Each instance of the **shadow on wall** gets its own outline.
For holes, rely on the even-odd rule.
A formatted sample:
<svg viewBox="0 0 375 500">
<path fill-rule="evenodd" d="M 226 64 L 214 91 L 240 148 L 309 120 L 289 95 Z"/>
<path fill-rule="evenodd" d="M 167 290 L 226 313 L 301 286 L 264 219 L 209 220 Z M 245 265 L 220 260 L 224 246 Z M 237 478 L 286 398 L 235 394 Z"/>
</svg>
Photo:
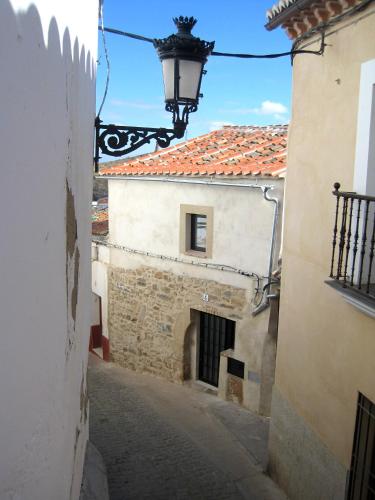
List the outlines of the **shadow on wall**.
<svg viewBox="0 0 375 500">
<path fill-rule="evenodd" d="M 7 215 L 0 219 L 2 267 L 0 285 L 0 315 L 6 336 L 0 354 L 0 392 L 7 403 L 2 409 L 0 473 L 0 497 L 35 498 L 78 498 L 86 435 L 85 408 L 80 407 L 81 393 L 86 391 L 86 382 L 83 368 L 86 364 L 89 338 L 90 313 L 89 302 L 85 295 L 90 288 L 90 213 L 95 85 L 94 59 L 76 37 L 73 44 L 67 27 L 60 35 L 56 19 L 52 18 L 44 29 L 36 6 L 15 13 L 8 0 L 1 0 L 0 5 L 0 36 L 1 66 L 0 91 L 1 107 L 0 120 L 2 156 L 2 202 Z M 56 6 L 68 21 L 75 18 L 71 1 Z M 67 211 L 67 199 L 70 195 L 72 199 Z M 72 227 L 74 234 L 66 235 Z"/>
<path fill-rule="evenodd" d="M 183 351 L 183 381 L 191 380 L 195 378 L 194 368 L 195 362 L 192 367 L 192 362 L 194 357 L 195 351 L 195 346 L 197 326 L 195 318 L 192 314 L 192 321 L 187 328 L 184 336 Z"/>
</svg>

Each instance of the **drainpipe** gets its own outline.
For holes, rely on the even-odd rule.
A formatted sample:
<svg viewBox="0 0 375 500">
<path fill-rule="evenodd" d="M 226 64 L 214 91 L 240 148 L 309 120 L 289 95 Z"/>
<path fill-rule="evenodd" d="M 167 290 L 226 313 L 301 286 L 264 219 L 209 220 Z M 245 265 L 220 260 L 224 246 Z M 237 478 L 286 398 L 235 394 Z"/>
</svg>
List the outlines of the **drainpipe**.
<svg viewBox="0 0 375 500">
<path fill-rule="evenodd" d="M 269 258 L 268 275 L 268 280 L 267 284 L 263 287 L 263 297 L 262 301 L 258 307 L 256 307 L 252 313 L 253 317 L 257 315 L 267 308 L 269 306 L 269 302 L 270 297 L 269 293 L 272 282 L 273 258 L 276 236 L 276 232 L 279 210 L 279 200 L 275 197 L 269 196 L 268 192 L 270 188 L 266 186 L 263 191 L 263 195 L 264 199 L 270 202 L 274 203 L 274 210 L 272 230 L 270 250 Z"/>
</svg>

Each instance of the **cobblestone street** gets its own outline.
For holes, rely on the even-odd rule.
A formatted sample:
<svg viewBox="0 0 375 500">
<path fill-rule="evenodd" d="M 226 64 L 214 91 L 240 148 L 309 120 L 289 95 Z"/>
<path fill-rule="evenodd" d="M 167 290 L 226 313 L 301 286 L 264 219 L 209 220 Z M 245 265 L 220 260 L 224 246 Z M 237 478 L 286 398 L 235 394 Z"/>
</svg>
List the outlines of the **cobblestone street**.
<svg viewBox="0 0 375 500">
<path fill-rule="evenodd" d="M 90 355 L 88 379 L 90 403 L 90 439 L 102 455 L 107 468 L 110 496 L 111 500 L 146 499 L 160 500 L 175 499 L 229 500 L 240 499 L 263 500 L 281 500 L 285 498 L 272 481 L 262 473 L 266 459 L 267 421 L 233 404 L 222 401 L 215 396 L 202 390 L 174 384 L 150 376 L 136 374 Z"/>
</svg>

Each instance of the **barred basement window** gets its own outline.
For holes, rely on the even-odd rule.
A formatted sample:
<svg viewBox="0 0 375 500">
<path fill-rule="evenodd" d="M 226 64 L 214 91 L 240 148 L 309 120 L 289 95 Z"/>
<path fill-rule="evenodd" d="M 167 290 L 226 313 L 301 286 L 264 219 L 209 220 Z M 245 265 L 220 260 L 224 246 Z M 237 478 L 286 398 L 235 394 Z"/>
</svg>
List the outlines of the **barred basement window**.
<svg viewBox="0 0 375 500">
<path fill-rule="evenodd" d="M 228 373 L 236 376 L 243 379 L 244 377 L 244 363 L 240 361 L 230 357 L 228 357 L 227 371 Z"/>
<path fill-rule="evenodd" d="M 353 446 L 348 493 L 347 500 L 375 500 L 375 405 L 363 395 L 360 392 L 358 400 L 356 423 Z"/>
</svg>

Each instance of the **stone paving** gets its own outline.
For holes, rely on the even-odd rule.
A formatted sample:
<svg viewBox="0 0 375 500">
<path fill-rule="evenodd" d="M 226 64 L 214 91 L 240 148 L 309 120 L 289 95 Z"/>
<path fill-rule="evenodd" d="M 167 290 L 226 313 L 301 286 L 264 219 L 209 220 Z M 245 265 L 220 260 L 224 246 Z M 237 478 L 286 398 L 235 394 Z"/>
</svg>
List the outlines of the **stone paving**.
<svg viewBox="0 0 375 500">
<path fill-rule="evenodd" d="M 146 499 L 161 500 L 177 499 L 224 500 L 246 499 L 257 500 L 285 500 L 284 496 L 272 481 L 262 472 L 266 459 L 267 421 L 231 403 L 221 401 L 215 396 L 203 390 L 175 384 L 147 375 L 140 375 L 110 363 L 105 363 L 90 354 L 88 378 L 90 403 L 90 439 L 102 455 L 107 468 L 110 500 Z"/>
</svg>

